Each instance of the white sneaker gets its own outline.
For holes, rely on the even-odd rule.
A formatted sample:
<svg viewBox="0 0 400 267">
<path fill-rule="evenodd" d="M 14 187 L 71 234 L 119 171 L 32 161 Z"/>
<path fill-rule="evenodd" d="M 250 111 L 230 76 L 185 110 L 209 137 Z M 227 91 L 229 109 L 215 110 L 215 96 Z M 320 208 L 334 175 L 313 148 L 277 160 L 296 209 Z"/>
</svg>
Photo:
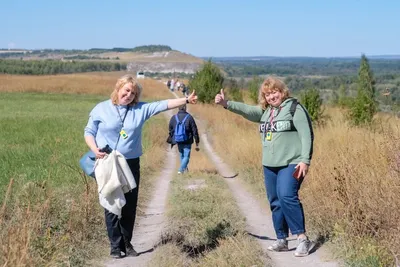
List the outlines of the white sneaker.
<svg viewBox="0 0 400 267">
<path fill-rule="evenodd" d="M 294 251 L 294 256 L 299 257 L 303 257 L 309 255 L 310 250 L 314 247 L 315 244 L 312 242 L 306 237 L 307 238 L 298 238 L 298 245 L 295 252 Z"/>
<path fill-rule="evenodd" d="M 288 241 L 285 239 L 278 239 L 271 245 L 267 247 L 269 248 L 266 248 L 270 251 L 280 252 L 281 251 L 288 251 Z"/>
</svg>

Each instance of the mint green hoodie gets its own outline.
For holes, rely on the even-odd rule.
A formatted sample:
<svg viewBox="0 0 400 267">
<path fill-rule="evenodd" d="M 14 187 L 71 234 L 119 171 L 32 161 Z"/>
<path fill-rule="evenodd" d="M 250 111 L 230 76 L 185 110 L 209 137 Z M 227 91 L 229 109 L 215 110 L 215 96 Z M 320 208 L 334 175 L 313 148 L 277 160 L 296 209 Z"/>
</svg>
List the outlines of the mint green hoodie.
<svg viewBox="0 0 400 267">
<path fill-rule="evenodd" d="M 237 114 L 241 115 L 245 118 L 251 121 L 260 123 L 259 129 L 263 148 L 262 153 L 262 165 L 269 167 L 277 167 L 286 166 L 290 164 L 297 164 L 301 162 L 305 163 L 309 165 L 311 160 L 313 147 L 313 134 L 311 121 L 307 112 L 303 106 L 298 103 L 293 119 L 290 113 L 290 108 L 293 98 L 287 98 L 278 108 L 269 107 L 264 111 L 261 107 L 248 105 L 240 102 L 228 101 L 227 109 Z M 264 127 L 265 121 L 270 122 L 271 118 L 271 108 L 274 115 L 274 121 L 288 121 L 293 120 L 293 123 L 297 131 L 276 132 L 272 132 L 272 139 L 269 141 L 265 139 Z"/>
</svg>

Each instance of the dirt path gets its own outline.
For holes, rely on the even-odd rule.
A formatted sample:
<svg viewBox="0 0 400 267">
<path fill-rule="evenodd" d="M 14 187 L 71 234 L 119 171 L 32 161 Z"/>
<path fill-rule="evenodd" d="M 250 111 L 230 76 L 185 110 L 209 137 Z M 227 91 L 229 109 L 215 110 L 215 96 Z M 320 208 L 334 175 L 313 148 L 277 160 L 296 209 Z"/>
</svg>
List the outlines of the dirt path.
<svg viewBox="0 0 400 267">
<path fill-rule="evenodd" d="M 161 241 L 161 234 L 165 224 L 165 217 L 164 215 L 170 181 L 175 173 L 176 160 L 177 158 L 175 150 L 170 150 L 170 148 L 166 154 L 166 160 L 163 168 L 160 174 L 155 181 L 155 188 L 151 200 L 147 205 L 144 215 L 136 218 L 138 221 L 134 228 L 132 243 L 135 249 L 139 253 L 139 257 L 127 257 L 120 259 L 116 259 L 110 260 L 105 263 L 105 266 L 110 267 L 129 267 L 133 266 L 138 267 L 144 267 L 151 258 L 154 247 Z M 163 113 L 165 117 L 169 119 L 172 115 L 172 111 L 168 111 Z"/>
</svg>

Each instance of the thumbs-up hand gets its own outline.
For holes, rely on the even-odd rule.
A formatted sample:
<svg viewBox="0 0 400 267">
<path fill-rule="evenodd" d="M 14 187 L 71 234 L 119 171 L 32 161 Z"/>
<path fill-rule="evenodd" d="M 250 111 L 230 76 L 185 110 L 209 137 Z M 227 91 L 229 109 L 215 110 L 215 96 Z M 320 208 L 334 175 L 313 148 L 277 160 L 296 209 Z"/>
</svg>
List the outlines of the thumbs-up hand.
<svg viewBox="0 0 400 267">
<path fill-rule="evenodd" d="M 196 104 L 197 102 L 198 97 L 197 96 L 195 92 L 195 90 L 193 90 L 193 91 L 187 98 L 188 102 L 191 104 Z"/>
<path fill-rule="evenodd" d="M 224 91 L 225 90 L 221 89 L 220 93 L 215 96 L 215 103 L 223 106 L 226 108 L 227 106 L 227 100 L 225 98 Z"/>
</svg>

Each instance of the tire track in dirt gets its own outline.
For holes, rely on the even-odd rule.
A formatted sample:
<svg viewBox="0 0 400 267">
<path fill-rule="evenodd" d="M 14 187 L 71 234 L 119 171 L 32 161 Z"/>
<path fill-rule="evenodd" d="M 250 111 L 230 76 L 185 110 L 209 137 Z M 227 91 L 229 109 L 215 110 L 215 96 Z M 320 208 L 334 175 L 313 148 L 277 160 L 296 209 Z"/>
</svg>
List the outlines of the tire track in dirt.
<svg viewBox="0 0 400 267">
<path fill-rule="evenodd" d="M 152 197 L 145 210 L 144 215 L 138 216 L 133 233 L 132 243 L 135 249 L 140 255 L 136 257 L 126 257 L 119 259 L 108 260 L 104 265 L 108 267 L 129 267 L 133 266 L 138 267 L 145 267 L 151 258 L 155 247 L 161 240 L 161 235 L 166 222 L 165 217 L 165 213 L 168 193 L 169 185 L 175 173 L 176 161 L 177 158 L 175 150 L 168 149 L 165 162 L 161 172 L 155 181 L 155 186 Z M 163 114 L 168 120 L 173 115 L 171 110 L 163 113 Z"/>
</svg>

